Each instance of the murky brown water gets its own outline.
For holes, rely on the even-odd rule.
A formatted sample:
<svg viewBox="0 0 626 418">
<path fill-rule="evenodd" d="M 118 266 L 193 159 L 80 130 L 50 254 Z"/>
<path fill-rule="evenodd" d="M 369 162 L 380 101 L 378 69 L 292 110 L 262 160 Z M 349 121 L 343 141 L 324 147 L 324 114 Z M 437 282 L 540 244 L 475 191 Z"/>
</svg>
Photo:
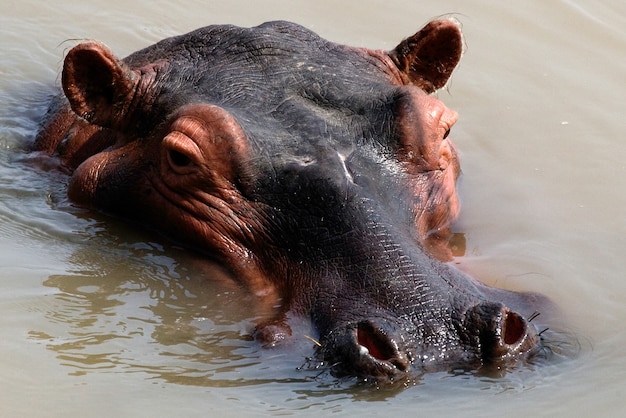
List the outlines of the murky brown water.
<svg viewBox="0 0 626 418">
<path fill-rule="evenodd" d="M 50 2 L 0 0 L 0 341 L 0 416 L 132 416 L 361 415 L 524 416 L 536 414 L 555 416 L 616 416 L 626 408 L 626 326 L 626 289 L 624 253 L 626 246 L 626 142 L 623 138 L 626 91 L 626 3 L 614 1 L 528 1 L 518 4 L 494 1 L 299 1 L 246 2 L 202 1 L 156 1 Z M 337 383 L 310 370 L 300 370 L 310 346 L 284 352 L 262 350 L 247 337 L 251 327 L 245 293 L 212 280 L 218 272 L 179 248 L 116 221 L 71 210 L 63 199 L 63 187 L 55 173 L 44 173 L 20 163 L 20 146 L 30 140 L 58 76 L 64 51 L 85 37 L 105 41 L 120 57 L 162 38 L 216 22 L 248 26 L 275 19 L 294 20 L 337 42 L 389 49 L 432 17 L 452 12 L 463 23 L 468 50 L 448 89 L 438 95 L 462 117 L 452 133 L 461 152 L 463 211 L 457 229 L 467 235 L 468 251 L 458 265 L 490 284 L 548 294 L 560 307 L 566 328 L 581 343 L 577 355 L 511 371 L 500 378 L 445 373 L 429 375 L 404 390 L 378 390 Z"/>
</svg>

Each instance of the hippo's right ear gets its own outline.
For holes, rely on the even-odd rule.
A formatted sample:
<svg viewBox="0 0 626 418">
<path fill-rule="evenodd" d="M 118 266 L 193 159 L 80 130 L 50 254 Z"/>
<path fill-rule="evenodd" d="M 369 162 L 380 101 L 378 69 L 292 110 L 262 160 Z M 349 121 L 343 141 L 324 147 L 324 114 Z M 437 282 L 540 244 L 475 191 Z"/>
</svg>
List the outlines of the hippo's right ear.
<svg viewBox="0 0 626 418">
<path fill-rule="evenodd" d="M 86 42 L 76 46 L 69 51 L 65 59 L 62 75 L 62 84 L 64 92 L 70 103 L 72 110 L 79 116 L 94 124 L 110 128 L 120 116 L 116 112 L 123 111 L 119 104 L 130 101 L 136 85 L 139 79 L 138 75 L 122 62 L 103 44 L 96 42 Z"/>
<path fill-rule="evenodd" d="M 402 41 L 394 50 L 390 51 L 389 55 L 400 71 L 405 83 L 416 85 L 428 93 L 432 93 L 446 84 L 452 72 L 459 62 L 463 52 L 463 37 L 458 23 L 450 19 L 432 21 L 414 35 Z"/>
</svg>

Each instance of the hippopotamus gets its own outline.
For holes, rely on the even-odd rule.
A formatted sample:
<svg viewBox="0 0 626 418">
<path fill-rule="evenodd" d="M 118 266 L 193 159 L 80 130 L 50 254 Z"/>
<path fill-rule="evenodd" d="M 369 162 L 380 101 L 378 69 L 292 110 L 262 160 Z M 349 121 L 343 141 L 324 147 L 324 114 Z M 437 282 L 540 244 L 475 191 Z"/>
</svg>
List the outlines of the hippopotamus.
<svg viewBox="0 0 626 418">
<path fill-rule="evenodd" d="M 284 346 L 293 338 L 293 318 L 305 318 L 314 328 L 312 354 L 336 376 L 393 381 L 404 376 L 459 368 L 474 369 L 524 360 L 541 350 L 542 338 L 532 319 L 542 310 L 547 299 L 534 293 L 513 292 L 487 286 L 453 266 L 446 242 L 460 206 L 455 184 L 460 172 L 459 157 L 449 135 L 458 115 L 432 94 L 445 86 L 463 54 L 464 40 L 458 23 L 450 19 L 433 20 L 389 51 L 341 45 L 327 40 L 294 23 L 275 21 L 248 28 L 217 24 L 163 40 L 121 59 L 99 41 L 79 43 L 66 54 L 62 72 L 62 93 L 53 99 L 34 142 L 33 151 L 51 160 L 69 176 L 67 195 L 74 205 L 104 212 L 154 230 L 226 267 L 236 281 L 254 294 L 255 338 L 263 347 Z"/>
</svg>

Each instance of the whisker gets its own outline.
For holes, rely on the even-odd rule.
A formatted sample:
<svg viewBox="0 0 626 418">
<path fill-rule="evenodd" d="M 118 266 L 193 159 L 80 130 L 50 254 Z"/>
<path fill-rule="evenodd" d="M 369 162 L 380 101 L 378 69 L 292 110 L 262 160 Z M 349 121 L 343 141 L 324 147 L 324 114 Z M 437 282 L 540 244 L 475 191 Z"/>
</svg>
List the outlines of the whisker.
<svg viewBox="0 0 626 418">
<path fill-rule="evenodd" d="M 308 336 L 309 335 L 304 335 L 304 337 L 312 342 L 319 347 L 322 347 L 321 343 L 312 337 Z"/>
<path fill-rule="evenodd" d="M 544 329 L 537 334 L 539 336 L 540 336 L 545 332 L 549 330 L 549 328 L 546 328 Z"/>
<path fill-rule="evenodd" d="M 532 314 L 531 314 L 527 320 L 529 322 L 533 321 L 536 318 L 540 315 L 540 312 L 536 311 Z"/>
</svg>

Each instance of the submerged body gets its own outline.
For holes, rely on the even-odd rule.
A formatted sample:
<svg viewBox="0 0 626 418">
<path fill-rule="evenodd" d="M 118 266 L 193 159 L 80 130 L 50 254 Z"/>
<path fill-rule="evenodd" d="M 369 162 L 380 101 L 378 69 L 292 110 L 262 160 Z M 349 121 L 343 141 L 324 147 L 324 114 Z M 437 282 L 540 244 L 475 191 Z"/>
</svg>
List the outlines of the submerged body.
<svg viewBox="0 0 626 418">
<path fill-rule="evenodd" d="M 147 224 L 228 267 L 239 281 L 257 295 L 258 311 L 272 314 L 257 325 L 256 337 L 270 346 L 290 337 L 288 312 L 310 318 L 318 331 L 319 354 L 339 374 L 391 379 L 410 373 L 514 360 L 536 351 L 541 343 L 535 329 L 526 319 L 546 303 L 541 297 L 489 288 L 433 256 L 447 259 L 444 243 L 450 222 L 459 214 L 455 183 L 460 170 L 455 149 L 448 136 L 458 116 L 430 94 L 444 86 L 462 54 L 462 38 L 458 26 L 450 20 L 434 21 L 389 52 L 349 47 L 332 43 L 291 22 L 271 22 L 251 29 L 217 25 L 165 40 L 120 60 L 103 45 L 95 42 L 78 45 L 68 53 L 62 73 L 64 95 L 56 98 L 33 148 L 54 157 L 71 176 L 68 193 L 72 201 Z"/>
</svg>

